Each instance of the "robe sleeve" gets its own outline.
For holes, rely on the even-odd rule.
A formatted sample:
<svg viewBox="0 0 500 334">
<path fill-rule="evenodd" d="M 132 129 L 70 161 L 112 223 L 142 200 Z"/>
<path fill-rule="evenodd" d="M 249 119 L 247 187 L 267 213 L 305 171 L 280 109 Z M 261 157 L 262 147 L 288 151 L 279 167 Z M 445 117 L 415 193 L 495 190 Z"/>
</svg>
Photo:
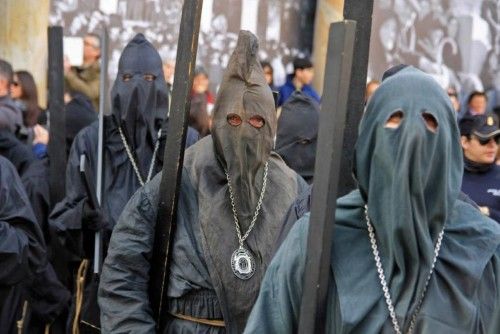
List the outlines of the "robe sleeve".
<svg viewBox="0 0 500 334">
<path fill-rule="evenodd" d="M 50 215 L 49 219 L 52 241 L 55 247 L 60 248 L 59 251 L 64 252 L 71 261 L 80 261 L 85 256 L 83 246 L 82 221 L 83 209 L 88 196 L 79 171 L 80 165 L 80 157 L 83 153 L 90 159 L 96 156 L 91 147 L 95 140 L 91 139 L 94 129 L 90 126 L 78 134 L 73 143 L 68 160 L 66 170 L 66 192 L 65 196 L 61 202 L 57 203 Z M 93 160 L 87 160 L 90 166 L 96 166 Z"/>
<path fill-rule="evenodd" d="M 297 331 L 301 300 L 303 276 L 305 265 L 305 257 L 307 245 L 308 215 L 296 222 L 289 234 L 279 249 L 267 270 L 261 286 L 260 293 L 251 313 L 244 333 L 248 334 L 253 333 L 294 333 Z"/>
<path fill-rule="evenodd" d="M 46 263 L 45 247 L 41 231 L 36 221 L 28 199 L 20 179 L 11 163 L 4 158 L 0 158 L 0 276 L 0 285 L 14 285 L 28 278 L 32 275 L 38 274 L 44 267 Z"/>
<path fill-rule="evenodd" d="M 161 172 L 147 185 L 136 192 L 127 204 L 118 221 L 113 231 L 107 256 L 104 262 L 99 288 L 98 299 L 101 312 L 102 333 L 155 333 L 155 324 L 149 304 L 148 288 L 150 263 L 153 247 L 157 205 L 153 205 L 157 200 Z M 155 189 L 155 194 L 150 193 Z"/>
</svg>

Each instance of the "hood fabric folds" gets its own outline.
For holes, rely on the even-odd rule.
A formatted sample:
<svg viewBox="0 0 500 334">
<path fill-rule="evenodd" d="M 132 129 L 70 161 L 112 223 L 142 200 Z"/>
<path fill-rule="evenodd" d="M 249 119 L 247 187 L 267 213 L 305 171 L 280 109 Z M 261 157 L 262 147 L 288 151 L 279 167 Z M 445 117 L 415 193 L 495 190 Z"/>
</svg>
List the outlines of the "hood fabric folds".
<svg viewBox="0 0 500 334">
<path fill-rule="evenodd" d="M 223 169 L 227 171 L 231 179 L 231 184 L 235 194 L 235 203 L 242 225 L 247 226 L 255 210 L 262 186 L 264 166 L 270 156 L 276 131 L 277 122 L 273 96 L 265 80 L 264 74 L 257 57 L 258 45 L 257 38 L 251 33 L 247 31 L 240 31 L 237 45 L 231 57 L 217 96 L 214 108 L 214 115 L 212 133 L 217 158 Z M 264 125 L 260 128 L 256 128 L 248 122 L 253 117 L 261 117 L 264 121 Z M 239 117 L 242 122 L 237 126 L 230 125 L 227 118 L 233 114 Z"/>
<path fill-rule="evenodd" d="M 361 194 L 368 207 L 368 214 L 374 227 L 383 267 L 397 314 L 411 315 L 422 293 L 434 256 L 434 246 L 439 234 L 450 217 L 460 190 L 463 168 L 461 147 L 459 142 L 460 134 L 455 120 L 456 116 L 446 93 L 431 77 L 412 67 L 408 67 L 385 80 L 372 97 L 360 125 L 356 153 L 355 173 Z M 387 120 L 397 112 L 402 118 L 398 128 L 386 128 Z M 425 117 L 438 125 L 434 132 L 426 123 Z M 411 319 L 405 319 L 405 329 Z"/>
<path fill-rule="evenodd" d="M 118 71 L 111 93 L 112 111 L 114 120 L 122 129 L 129 145 L 137 160 L 141 174 L 145 177 L 148 171 L 149 165 L 154 148 L 154 144 L 158 138 L 157 133 L 167 113 L 168 105 L 168 90 L 164 78 L 161 59 L 158 53 L 151 43 L 141 34 L 137 34 L 125 47 L 119 60 Z"/>
</svg>

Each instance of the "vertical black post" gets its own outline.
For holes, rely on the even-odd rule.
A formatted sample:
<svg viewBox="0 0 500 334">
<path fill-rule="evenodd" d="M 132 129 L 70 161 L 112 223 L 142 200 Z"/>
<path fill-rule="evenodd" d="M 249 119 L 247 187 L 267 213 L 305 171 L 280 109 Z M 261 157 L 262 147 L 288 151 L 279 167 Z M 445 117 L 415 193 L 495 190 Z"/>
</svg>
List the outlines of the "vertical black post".
<svg viewBox="0 0 500 334">
<path fill-rule="evenodd" d="M 368 64 L 372 18 L 374 0 L 345 0 L 343 13 L 345 20 L 352 20 L 357 22 L 356 36 L 353 57 L 353 67 L 351 71 L 351 80 L 349 86 L 348 111 L 345 128 L 343 147 L 342 149 L 344 153 L 342 157 L 340 169 L 341 173 L 338 197 L 345 195 L 356 188 L 356 184 L 352 174 L 354 151 L 355 143 L 357 138 L 358 126 L 362 117 L 364 106 L 364 99 L 366 84 Z"/>
<path fill-rule="evenodd" d="M 48 30 L 48 81 L 49 99 L 48 103 L 50 127 L 49 132 L 49 141 L 48 145 L 49 167 L 50 202 L 52 207 L 64 197 L 65 193 L 66 148 L 65 122 L 64 105 L 63 46 L 63 30 L 61 26 L 50 26 Z"/>
<path fill-rule="evenodd" d="M 331 24 L 329 35 L 328 49 L 324 83 L 324 93 L 321 108 L 315 169 L 315 179 L 321 182 L 315 182 L 312 192 L 312 201 L 307 250 L 303 293 L 300 312 L 298 333 L 304 334 L 321 333 L 325 332 L 327 294 L 328 290 L 332 235 L 335 218 L 336 203 L 340 174 L 340 164 L 346 116 L 348 112 L 348 99 L 356 25 L 356 21 L 344 21 Z"/>
<path fill-rule="evenodd" d="M 172 96 L 170 107 L 167 137 L 164 155 L 159 197 L 159 206 L 155 231 L 155 237 L 151 265 L 149 294 L 153 315 L 157 321 L 157 332 L 162 333 L 168 316 L 165 306 L 167 298 L 167 290 L 169 267 L 168 263 L 171 244 L 175 231 L 175 224 L 177 208 L 177 203 L 183 163 L 188 116 L 190 105 L 190 95 L 196 62 L 198 39 L 203 0 L 185 0 L 183 5 L 178 44 Z"/>
</svg>

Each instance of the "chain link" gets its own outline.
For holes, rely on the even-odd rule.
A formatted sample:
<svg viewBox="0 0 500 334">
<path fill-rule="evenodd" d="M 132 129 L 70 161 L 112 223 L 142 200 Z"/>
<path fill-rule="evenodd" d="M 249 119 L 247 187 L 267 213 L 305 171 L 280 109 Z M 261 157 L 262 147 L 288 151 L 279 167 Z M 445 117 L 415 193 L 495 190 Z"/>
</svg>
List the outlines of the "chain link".
<svg viewBox="0 0 500 334">
<path fill-rule="evenodd" d="M 397 334 L 401 334 L 401 330 L 398 323 L 389 290 L 384 273 L 376 241 L 374 230 L 369 218 L 367 205 L 365 204 L 364 211 L 372 250 L 376 264 L 378 274 L 384 295 L 385 300 L 391 319 L 394 330 Z M 442 240 L 444 233 L 444 226 L 443 229 L 440 233 L 434 249 L 434 258 L 421 295 L 411 319 L 407 333 L 410 334 L 413 332 L 416 322 L 417 317 L 423 302 L 428 286 L 429 282 L 434 270 L 441 246 Z"/>
<path fill-rule="evenodd" d="M 246 233 L 242 236 L 235 204 L 234 196 L 231 184 L 231 180 L 229 175 L 227 171 L 225 171 L 226 176 L 228 183 L 229 192 L 234 221 L 235 223 L 237 235 L 239 242 L 240 247 L 243 247 L 243 243 L 247 238 L 252 230 L 255 224 L 261 208 L 266 188 L 267 183 L 268 167 L 268 162 L 265 163 L 262 189 L 259 198 L 256 209 L 249 227 Z"/>
<path fill-rule="evenodd" d="M 151 160 L 149 169 L 147 177 L 145 183 L 144 181 L 138 167 L 136 162 L 131 152 L 130 148 L 122 131 L 121 127 L 118 127 L 119 133 L 129 159 L 141 186 L 143 186 L 150 181 L 152 176 L 156 157 L 159 146 L 161 132 L 161 128 L 158 132 L 158 136 L 157 140 L 155 144 L 153 155 Z"/>
</svg>

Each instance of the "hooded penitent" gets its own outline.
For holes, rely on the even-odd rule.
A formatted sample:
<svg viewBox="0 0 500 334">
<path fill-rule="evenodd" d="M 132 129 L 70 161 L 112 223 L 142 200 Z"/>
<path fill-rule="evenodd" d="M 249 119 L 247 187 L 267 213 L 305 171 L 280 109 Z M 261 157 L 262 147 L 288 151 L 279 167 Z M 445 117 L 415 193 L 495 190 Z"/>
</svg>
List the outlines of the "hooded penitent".
<svg viewBox="0 0 500 334">
<path fill-rule="evenodd" d="M 258 44 L 256 37 L 248 32 L 240 32 L 238 43 L 230 59 L 228 67 L 220 86 L 214 109 L 214 115 L 212 133 L 217 158 L 221 165 L 230 175 L 236 198 L 236 205 L 243 222 L 253 215 L 262 185 L 264 166 L 270 156 L 276 131 L 276 116 L 273 96 L 265 80 L 263 71 L 257 58 Z"/>
<path fill-rule="evenodd" d="M 413 333 L 498 333 L 500 326 L 499 298 L 500 256 L 500 229 L 499 225 L 459 198 L 459 194 L 463 167 L 459 133 L 450 99 L 444 91 L 431 77 L 412 67 L 408 67 L 386 79 L 371 98 L 359 128 L 359 135 L 356 147 L 356 174 L 359 188 L 338 200 L 332 246 L 331 270 L 326 325 L 327 333 L 395 333 L 378 272 L 365 217 L 365 204 L 374 232 L 378 253 L 397 321 L 401 333 L 408 333 L 412 319 L 421 300 L 421 307 L 415 318 Z M 267 270 L 257 302 L 248 323 L 247 333 L 295 332 L 302 291 L 312 288 L 302 285 L 306 262 L 308 215 L 295 224 Z M 444 228 L 442 243 L 434 267 L 435 247 L 438 236 Z M 425 286 L 432 267 L 434 272 Z"/>
<path fill-rule="evenodd" d="M 422 293 L 434 256 L 434 245 L 446 222 L 450 217 L 460 190 L 462 175 L 462 155 L 459 143 L 459 131 L 455 120 L 456 116 L 447 95 L 432 78 L 413 68 L 406 68 L 386 80 L 369 102 L 359 130 L 359 138 L 356 148 L 356 175 L 361 193 L 368 206 L 368 214 L 374 227 L 390 292 L 398 314 L 411 314 Z M 394 127 L 389 126 L 394 121 Z"/>
<path fill-rule="evenodd" d="M 165 312 L 173 314 L 164 333 L 241 333 L 260 289 L 260 285 L 275 248 L 275 244 L 288 208 L 306 186 L 305 182 L 272 150 L 276 127 L 276 116 L 274 101 L 257 58 L 257 38 L 249 32 L 242 31 L 220 88 L 215 108 L 212 136 L 207 136 L 185 151 L 177 214 L 175 236 L 171 246 L 172 254 L 169 266 L 168 300 Z M 154 327 L 146 291 L 148 286 L 151 250 L 154 231 L 160 177 L 158 176 L 135 194 L 124 210 L 113 234 L 101 278 L 100 302 L 105 332 L 133 331 L 147 332 Z M 241 233 L 248 236 L 243 242 L 243 246 L 254 262 L 253 275 L 242 278 L 234 268 L 233 255 L 240 245 L 230 197 L 230 189 L 226 171 L 229 176 Z M 253 228 L 249 229 L 262 190 L 266 162 L 268 163 L 267 184 Z M 181 320 L 187 316 L 196 319 L 210 319 L 224 322 L 224 327 L 203 325 L 196 321 Z"/>
<path fill-rule="evenodd" d="M 161 59 L 158 53 L 151 43 L 141 34 L 137 34 L 125 47 L 119 61 L 117 76 L 111 92 L 113 116 L 117 125 L 121 127 L 129 145 L 135 154 L 142 176 L 146 177 L 157 137 L 157 133 L 160 127 L 168 106 L 168 92 L 166 83 L 164 79 Z"/>
<path fill-rule="evenodd" d="M 312 183 L 313 179 L 319 121 L 319 105 L 308 96 L 299 91 L 295 91 L 282 107 L 282 111 L 278 123 L 276 146 L 276 151 L 290 167 L 305 179 L 308 183 Z"/>
</svg>

